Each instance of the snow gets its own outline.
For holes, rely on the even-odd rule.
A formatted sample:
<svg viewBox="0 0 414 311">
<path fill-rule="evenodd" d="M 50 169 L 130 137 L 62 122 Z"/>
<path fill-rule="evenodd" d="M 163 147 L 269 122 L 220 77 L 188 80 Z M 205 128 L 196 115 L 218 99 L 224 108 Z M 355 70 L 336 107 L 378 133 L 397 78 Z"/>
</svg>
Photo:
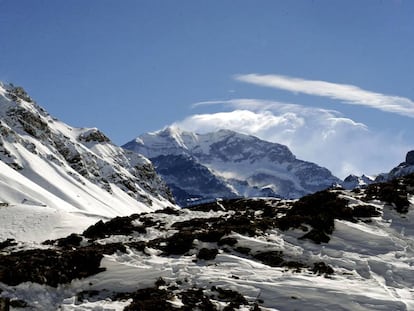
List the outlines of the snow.
<svg viewBox="0 0 414 311">
<path fill-rule="evenodd" d="M 63 285 L 55 289 L 28 283 L 12 288 L 3 287 L 7 294 L 12 292 L 26 301 L 42 302 L 39 309 L 47 310 L 60 305 L 62 310 L 121 310 L 130 302 L 126 301 L 116 302 L 103 298 L 97 301 L 76 302 L 74 294 L 83 290 L 109 290 L 119 292 L 128 292 L 141 288 L 152 287 L 155 281 L 161 277 L 168 283 L 173 284 L 180 281 L 188 288 L 195 286 L 203 288 L 219 287 L 234 290 L 241 293 L 251 301 L 262 300 L 263 310 L 281 311 L 294 310 L 360 310 L 414 310 L 414 275 L 411 270 L 414 265 L 414 243 L 412 238 L 400 234 L 406 223 L 395 221 L 404 218 L 397 214 L 391 214 L 386 206 L 379 203 L 378 207 L 386 217 L 376 217 L 370 222 L 360 222 L 336 221 L 333 235 L 330 243 L 318 244 L 304 240 L 298 240 L 296 229 L 283 232 L 276 229 L 268 231 L 265 235 L 250 237 L 235 233 L 230 235 L 238 240 L 237 246 L 248 247 L 252 253 L 259 251 L 283 251 L 286 257 L 305 262 L 324 262 L 335 268 L 335 274 L 328 277 L 316 275 L 305 270 L 299 273 L 283 268 L 271 267 L 247 257 L 220 251 L 214 261 L 195 261 L 195 252 L 189 256 L 178 256 L 162 257 L 159 250 L 148 249 L 143 253 L 129 248 L 126 253 L 117 253 L 105 256 L 101 263 L 106 271 L 84 279 L 72 281 L 70 285 Z M 171 235 L 176 231 L 168 230 L 174 222 L 187 220 L 193 218 L 210 218 L 219 214 L 212 212 L 206 212 L 183 210 L 182 215 L 151 214 L 152 219 L 164 222 L 167 230 L 163 234 Z M 140 239 L 147 240 L 162 236 L 161 232 L 153 231 L 146 235 L 133 237 Z M 214 247 L 214 243 L 199 242 L 195 241 L 195 248 Z M 177 297 L 170 301 L 175 306 L 180 307 L 182 303 Z M 223 210 L 219 215 L 227 215 Z M 122 236 L 118 236 L 116 240 L 122 240 Z M 412 228 L 412 223 L 407 224 Z"/>
<path fill-rule="evenodd" d="M 144 134 L 124 145 L 124 148 L 141 153 L 150 158 L 155 158 L 162 155 L 188 155 L 198 163 L 209 169 L 217 179 L 224 182 L 228 188 L 234 190 L 236 196 L 259 196 L 263 194 L 260 190 L 266 187 L 274 190 L 277 195 L 286 198 L 297 198 L 305 194 L 330 187 L 333 183 L 340 183 L 339 179 L 331 175 L 329 171 L 314 164 L 296 159 L 286 146 L 264 141 L 257 138 L 228 130 L 221 130 L 210 133 L 200 134 L 183 131 L 175 126 L 171 126 L 156 132 Z M 169 176 L 165 178 L 172 184 L 188 192 L 202 196 L 202 193 L 195 192 Z M 215 197 L 221 197 L 218 193 Z"/>
<path fill-rule="evenodd" d="M 13 87 L 0 84 L 0 202 L 8 207 L 1 207 L 0 216 L 13 222 L 14 227 L 7 222 L 0 227 L 0 238 L 13 237 L 18 240 L 28 240 L 37 241 L 64 236 L 71 232 L 80 232 L 97 220 L 135 213 L 146 212 L 173 205 L 158 190 L 164 191 L 161 179 L 146 179 L 135 176 L 142 166 L 150 166 L 150 161 L 143 156 L 127 151 L 109 142 L 84 141 L 80 138 L 99 132 L 96 128 L 74 128 L 52 117 L 35 103 L 20 99 L 14 103 L 6 94 Z M 80 167 L 90 170 L 82 176 L 63 155 L 65 153 L 80 157 Z M 34 118 L 31 124 L 39 136 L 35 137 L 21 125 L 21 118 Z M 122 185 L 124 180 L 134 184 L 137 192 L 132 193 Z M 101 186 L 105 180 L 107 189 Z M 20 167 L 13 170 L 12 165 Z M 29 117 L 23 113 L 31 113 Z"/>
</svg>

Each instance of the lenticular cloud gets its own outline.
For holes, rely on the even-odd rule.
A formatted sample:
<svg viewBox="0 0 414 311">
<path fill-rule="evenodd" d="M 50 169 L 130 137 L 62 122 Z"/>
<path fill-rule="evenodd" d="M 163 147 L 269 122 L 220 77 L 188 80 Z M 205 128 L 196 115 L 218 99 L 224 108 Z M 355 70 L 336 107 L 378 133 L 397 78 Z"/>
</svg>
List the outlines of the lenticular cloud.
<svg viewBox="0 0 414 311">
<path fill-rule="evenodd" d="M 245 75 L 236 75 L 235 79 L 239 81 L 261 86 L 285 90 L 293 92 L 332 98 L 348 104 L 359 105 L 365 106 L 383 111 L 411 117 L 414 117 L 414 102 L 408 98 L 397 96 L 383 94 L 365 90 L 353 85 L 341 84 L 333 83 L 325 81 L 312 80 L 308 80 L 280 75 L 269 75 L 247 74 Z"/>
<path fill-rule="evenodd" d="M 317 163 L 328 168 L 337 176 L 343 178 L 350 174 L 373 174 L 385 171 L 399 163 L 403 154 L 410 148 L 405 144 L 380 133 L 372 133 L 367 126 L 344 117 L 337 111 L 306 107 L 297 105 L 251 99 L 235 99 L 230 101 L 220 102 L 203 102 L 196 105 L 219 104 L 235 108 L 229 112 L 219 112 L 207 114 L 195 114 L 175 124 L 185 130 L 203 133 L 213 131 L 224 128 L 256 136 L 262 139 L 287 145 L 292 151 L 299 158 Z M 387 143 L 387 148 L 380 147 Z"/>
</svg>

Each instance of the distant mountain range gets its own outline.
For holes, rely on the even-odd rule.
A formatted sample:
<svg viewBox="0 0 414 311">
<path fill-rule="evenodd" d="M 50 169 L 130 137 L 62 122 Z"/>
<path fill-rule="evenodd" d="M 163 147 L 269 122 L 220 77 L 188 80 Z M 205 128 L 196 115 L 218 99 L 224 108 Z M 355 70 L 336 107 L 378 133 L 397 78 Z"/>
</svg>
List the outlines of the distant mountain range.
<svg viewBox="0 0 414 311">
<path fill-rule="evenodd" d="M 286 146 L 265 141 L 253 136 L 246 135 L 228 130 L 220 130 L 216 132 L 201 134 L 183 131 L 176 127 L 169 127 L 163 130 L 142 135 L 124 145 L 124 148 L 142 154 L 151 159 L 157 171 L 163 178 L 171 189 L 178 203 L 183 206 L 220 197 L 228 198 L 237 197 L 267 197 L 298 198 L 304 195 L 341 183 L 340 179 L 332 175 L 330 171 L 313 163 L 297 159 Z"/>
</svg>

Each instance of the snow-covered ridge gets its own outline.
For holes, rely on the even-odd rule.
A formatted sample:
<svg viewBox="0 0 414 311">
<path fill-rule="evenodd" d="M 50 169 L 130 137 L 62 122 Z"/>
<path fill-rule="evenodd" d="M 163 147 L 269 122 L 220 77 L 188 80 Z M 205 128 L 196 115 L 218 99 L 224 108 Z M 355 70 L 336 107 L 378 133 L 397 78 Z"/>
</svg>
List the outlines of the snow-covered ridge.
<svg viewBox="0 0 414 311">
<path fill-rule="evenodd" d="M 246 135 L 229 130 L 220 130 L 216 132 L 201 134 L 183 131 L 174 126 L 156 132 L 144 134 L 124 145 L 123 147 L 143 154 L 153 161 L 159 174 L 164 178 L 172 189 L 179 202 L 184 205 L 195 198 L 234 197 L 247 196 L 278 196 L 286 198 L 298 198 L 305 194 L 326 188 L 341 181 L 326 169 L 315 164 L 297 159 L 286 146 L 261 140 L 257 137 Z M 179 173 L 174 167 L 173 157 L 185 157 L 188 166 L 181 168 Z M 213 183 L 218 190 L 215 196 L 211 188 L 202 185 Z M 181 175 L 178 180 L 175 175 Z M 201 171 L 200 166 L 206 168 Z M 207 192 L 211 193 L 204 197 Z"/>
<path fill-rule="evenodd" d="M 172 203 L 169 190 L 155 172 L 150 161 L 143 156 L 116 146 L 101 132 L 95 128 L 74 128 L 54 118 L 32 100 L 21 87 L 17 87 L 0 83 L 0 202 L 8 206 L 0 210 L 0 215 L 8 212 L 4 209 L 39 211 L 32 206 L 44 207 L 39 215 L 43 215 L 39 222 L 45 221 L 43 213 L 49 212 L 56 216 L 56 227 L 64 227 L 62 223 L 69 212 L 81 223 L 79 215 L 90 218 L 89 223 L 100 217 L 111 217 L 160 208 Z M 1 237 L 7 229 L 6 224 L 0 230 Z M 39 238 L 33 235 L 33 239 Z"/>
</svg>

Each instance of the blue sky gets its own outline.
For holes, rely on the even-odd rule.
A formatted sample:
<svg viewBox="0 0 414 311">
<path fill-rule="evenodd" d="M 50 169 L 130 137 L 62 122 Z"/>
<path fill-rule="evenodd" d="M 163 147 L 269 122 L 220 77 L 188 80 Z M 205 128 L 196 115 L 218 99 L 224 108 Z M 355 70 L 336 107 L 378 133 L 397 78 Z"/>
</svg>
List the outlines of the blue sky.
<svg viewBox="0 0 414 311">
<path fill-rule="evenodd" d="M 414 2 L 406 0 L 280 1 L 211 0 L 207 1 L 113 0 L 53 0 L 0 0 L 0 80 L 23 86 L 37 102 L 55 116 L 73 126 L 101 128 L 116 144 L 122 144 L 142 133 L 156 130 L 175 123 L 186 129 L 200 131 L 213 130 L 219 126 L 232 128 L 270 140 L 287 144 L 298 157 L 326 166 L 341 178 L 351 172 L 372 174 L 388 170 L 403 160 L 406 151 L 414 148 L 413 134 L 414 66 Z"/>
</svg>

